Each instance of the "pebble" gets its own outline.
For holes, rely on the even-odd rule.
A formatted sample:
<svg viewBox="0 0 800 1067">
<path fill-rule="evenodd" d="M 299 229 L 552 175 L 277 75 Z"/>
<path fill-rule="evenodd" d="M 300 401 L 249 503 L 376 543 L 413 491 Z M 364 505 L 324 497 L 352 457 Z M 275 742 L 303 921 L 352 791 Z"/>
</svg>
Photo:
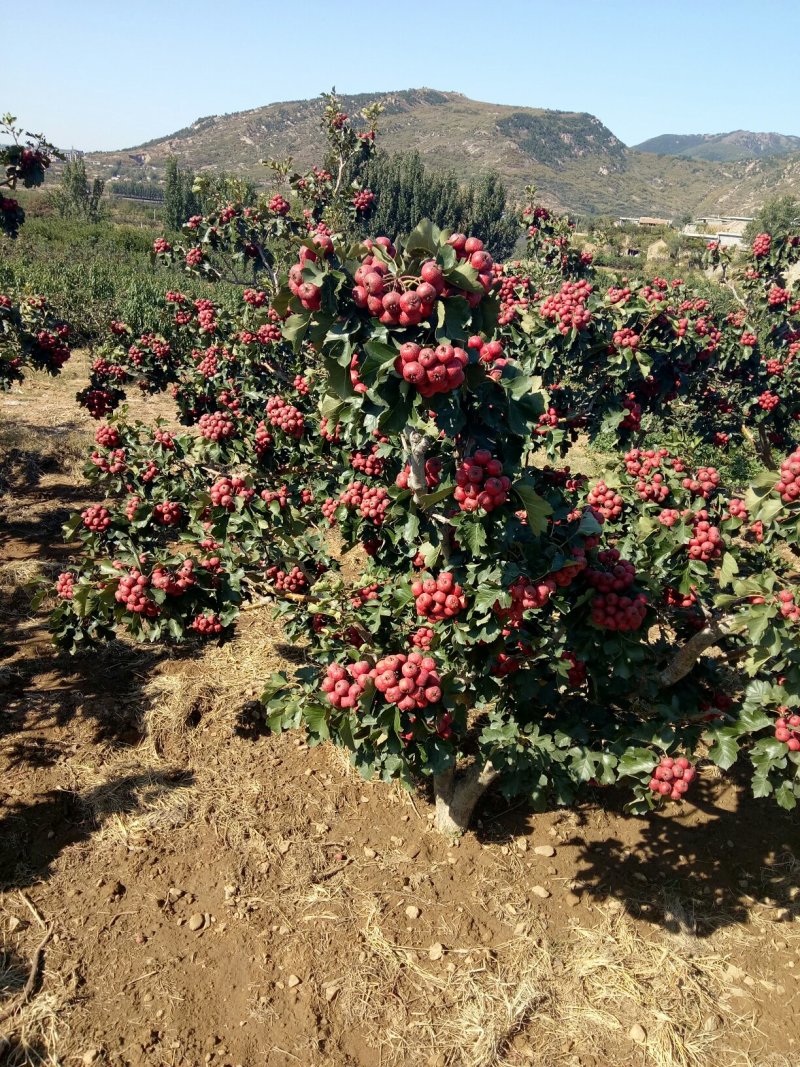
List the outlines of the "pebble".
<svg viewBox="0 0 800 1067">
<path fill-rule="evenodd" d="M 301 981 L 300 977 L 295 974 L 289 974 L 286 985 L 290 988 L 294 988 L 300 985 Z"/>
<path fill-rule="evenodd" d="M 536 855 L 544 857 L 551 857 L 555 856 L 556 852 L 555 848 L 550 845 L 541 845 L 535 847 L 533 851 Z"/>
<path fill-rule="evenodd" d="M 405 914 L 409 919 L 414 920 L 418 919 L 420 915 L 420 909 L 413 905 L 409 905 L 405 910 Z"/>
<path fill-rule="evenodd" d="M 711 1014 L 704 1020 L 702 1028 L 704 1032 L 709 1033 L 716 1031 L 719 1027 L 720 1023 L 719 1019 L 715 1014 Z"/>
<path fill-rule="evenodd" d="M 551 894 L 545 887 L 539 885 L 535 885 L 531 890 L 532 894 L 542 899 L 550 898 Z"/>
<path fill-rule="evenodd" d="M 205 919 L 202 913 L 196 912 L 191 915 L 188 921 L 189 930 L 198 931 L 204 926 Z"/>
<path fill-rule="evenodd" d="M 520 838 L 516 840 L 516 846 L 519 851 L 525 853 L 528 849 L 528 841 L 524 838 Z"/>
<path fill-rule="evenodd" d="M 568 907 L 577 907 L 580 903 L 580 896 L 572 891 L 568 891 L 564 897 L 564 901 Z"/>
<path fill-rule="evenodd" d="M 433 961 L 437 961 L 443 958 L 444 952 L 444 946 L 440 943 L 435 943 L 431 945 L 428 954 L 429 958 Z"/>
<path fill-rule="evenodd" d="M 365 846 L 363 851 L 366 858 L 369 859 L 375 859 L 377 856 L 377 851 L 371 847 Z"/>
<path fill-rule="evenodd" d="M 636 1023 L 630 1028 L 628 1037 L 636 1044 L 644 1044 L 647 1039 L 647 1034 L 644 1028 L 640 1024 Z"/>
</svg>

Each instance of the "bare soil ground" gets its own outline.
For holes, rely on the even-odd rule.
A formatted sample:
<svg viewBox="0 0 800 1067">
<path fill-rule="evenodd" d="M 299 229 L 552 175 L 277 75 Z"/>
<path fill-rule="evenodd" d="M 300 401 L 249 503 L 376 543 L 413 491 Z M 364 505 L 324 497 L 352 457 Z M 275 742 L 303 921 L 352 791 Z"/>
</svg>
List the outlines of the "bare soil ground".
<svg viewBox="0 0 800 1067">
<path fill-rule="evenodd" d="M 35 379 L 0 402 L 0 1064 L 291 1067 L 609 1067 L 792 1067 L 800 1062 L 800 828 L 797 817 L 748 799 L 738 783 L 703 768 L 694 802 L 648 818 L 628 818 L 616 793 L 602 789 L 576 810 L 537 814 L 488 796 L 475 832 L 450 842 L 431 830 L 429 797 L 361 780 L 333 747 L 310 748 L 300 734 L 269 735 L 260 727 L 254 700 L 270 671 L 295 654 L 266 610 L 247 614 L 235 642 L 188 654 L 118 644 L 74 660 L 53 652 L 42 613 L 30 608 L 30 581 L 57 573 L 71 553 L 59 530 L 68 513 L 91 499 L 79 471 L 94 426 L 71 399 L 86 370 L 78 358 L 60 380 Z M 37 947 L 47 938 L 28 1003 L 2 1019 L 23 992 Z"/>
</svg>

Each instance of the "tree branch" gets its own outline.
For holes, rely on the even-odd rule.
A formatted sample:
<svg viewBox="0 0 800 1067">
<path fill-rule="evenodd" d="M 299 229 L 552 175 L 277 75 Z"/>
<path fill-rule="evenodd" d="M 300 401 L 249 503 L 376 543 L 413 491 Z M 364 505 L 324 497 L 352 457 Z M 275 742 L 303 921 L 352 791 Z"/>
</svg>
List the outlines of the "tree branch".
<svg viewBox="0 0 800 1067">
<path fill-rule="evenodd" d="M 734 616 L 724 616 L 720 619 L 711 621 L 704 629 L 693 635 L 685 645 L 680 648 L 658 677 L 661 687 L 666 688 L 674 685 L 688 675 L 702 654 L 708 649 L 716 645 L 734 629 L 737 621 Z"/>
</svg>

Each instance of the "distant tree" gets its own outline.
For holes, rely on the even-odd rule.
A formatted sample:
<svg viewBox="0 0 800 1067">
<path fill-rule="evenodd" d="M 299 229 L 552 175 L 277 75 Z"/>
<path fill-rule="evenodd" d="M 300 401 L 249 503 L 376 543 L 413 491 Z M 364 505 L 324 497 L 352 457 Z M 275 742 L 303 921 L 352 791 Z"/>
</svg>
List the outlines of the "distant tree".
<svg viewBox="0 0 800 1067">
<path fill-rule="evenodd" d="M 165 225 L 169 230 L 178 231 L 188 219 L 194 215 L 202 213 L 200 201 L 193 190 L 195 179 L 194 172 L 179 168 L 177 160 L 171 156 L 167 161 L 165 179 L 163 216 Z"/>
<path fill-rule="evenodd" d="M 382 233 L 393 237 L 410 231 L 421 218 L 428 218 L 440 227 L 454 228 L 482 239 L 497 260 L 507 257 L 513 248 L 519 233 L 518 224 L 508 207 L 506 187 L 495 173 L 488 173 L 461 184 L 452 170 L 431 172 L 426 168 L 417 152 L 405 154 L 377 154 L 367 167 L 360 182 L 377 194 L 374 206 L 367 218 L 357 223 L 361 235 Z"/>
<path fill-rule="evenodd" d="M 102 214 L 101 202 L 105 184 L 102 179 L 96 178 L 90 183 L 87 177 L 85 162 L 81 157 L 65 161 L 60 188 L 54 191 L 52 199 L 57 212 L 63 218 L 80 218 L 93 222 L 99 221 Z"/>
<path fill-rule="evenodd" d="M 777 237 L 797 233 L 800 229 L 800 200 L 790 195 L 784 195 L 767 200 L 744 232 L 745 241 L 751 242 L 759 233 L 765 232 Z"/>
</svg>

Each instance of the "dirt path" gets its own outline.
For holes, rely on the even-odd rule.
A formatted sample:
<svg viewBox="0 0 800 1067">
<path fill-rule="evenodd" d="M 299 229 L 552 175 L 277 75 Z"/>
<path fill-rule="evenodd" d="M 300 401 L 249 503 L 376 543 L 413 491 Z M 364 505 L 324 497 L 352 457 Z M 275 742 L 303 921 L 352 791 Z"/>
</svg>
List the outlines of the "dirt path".
<svg viewBox="0 0 800 1067">
<path fill-rule="evenodd" d="M 737 785 L 703 769 L 695 803 L 643 820 L 624 816 L 619 796 L 604 789 L 575 811 L 540 814 L 488 797 L 476 833 L 451 843 L 431 831 L 428 798 L 358 779 L 340 753 L 326 746 L 310 749 L 299 734 L 269 736 L 260 728 L 254 700 L 269 672 L 294 654 L 267 612 L 249 612 L 235 642 L 192 656 L 119 644 L 78 659 L 55 655 L 42 616 L 31 611 L 26 582 L 56 572 L 70 553 L 59 532 L 66 514 L 89 499 L 79 459 L 93 428 L 71 401 L 82 369 L 71 379 L 34 381 L 0 403 L 7 486 L 0 500 L 0 938 L 0 1009 L 22 991 L 42 929 L 21 894 L 54 926 L 37 991 L 27 1006 L 0 1026 L 0 1063 L 277 1067 L 465 1067 L 654 1065 L 658 1067 L 789 1067 L 800 1059 L 793 1021 L 800 1001 L 800 832 L 798 820 L 762 802 L 742 804 Z"/>
</svg>

